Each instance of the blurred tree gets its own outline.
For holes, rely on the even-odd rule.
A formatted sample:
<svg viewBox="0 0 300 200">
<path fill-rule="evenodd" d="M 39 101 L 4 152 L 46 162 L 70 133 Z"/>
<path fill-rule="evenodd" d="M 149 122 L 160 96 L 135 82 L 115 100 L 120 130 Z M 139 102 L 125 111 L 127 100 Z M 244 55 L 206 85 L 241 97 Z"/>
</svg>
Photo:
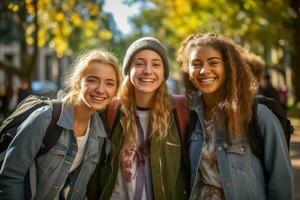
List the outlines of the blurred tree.
<svg viewBox="0 0 300 200">
<path fill-rule="evenodd" d="M 291 0 L 287 1 L 281 0 L 263 0 L 259 1 L 255 0 L 217 0 L 213 1 L 205 0 L 151 0 L 147 1 L 143 0 L 127 0 L 126 2 L 130 4 L 135 3 L 143 3 L 145 6 L 140 15 L 135 17 L 132 21 L 137 29 L 136 33 L 154 35 L 161 39 L 169 48 L 170 55 L 174 60 L 176 50 L 183 39 L 189 34 L 209 32 L 220 33 L 230 37 L 250 50 L 263 56 L 266 59 L 268 67 L 274 65 L 270 58 L 272 49 L 283 51 L 282 56 L 288 51 L 292 50 L 292 66 L 294 77 L 300 77 L 300 49 L 299 0 Z M 296 101 L 300 101 L 300 80 L 294 78 L 294 85 Z M 287 43 L 289 48 L 285 47 Z"/>
<path fill-rule="evenodd" d="M 1 33 L 0 42 L 5 43 L 10 43 L 14 41 L 19 43 L 21 51 L 21 67 L 13 66 L 0 61 L 0 68 L 4 69 L 7 73 L 12 73 L 29 79 L 36 67 L 38 51 L 39 47 L 47 45 L 55 50 L 58 57 L 65 55 L 69 55 L 80 50 L 84 47 L 101 46 L 102 43 L 113 38 L 113 34 L 107 27 L 103 25 L 108 19 L 107 14 L 102 11 L 103 0 L 2 0 L 0 4 L 0 29 Z M 33 47 L 33 52 L 29 51 L 29 47 Z"/>
<path fill-rule="evenodd" d="M 291 42 L 293 48 L 292 50 L 292 54 L 291 65 L 294 73 L 293 74 L 293 83 L 294 87 L 295 99 L 296 102 L 300 102 L 300 78 L 299 80 L 300 72 L 300 1 L 298 0 L 290 0 L 290 4 L 293 14 L 293 19 L 291 25 L 293 32 L 292 31 L 293 35 Z"/>
</svg>

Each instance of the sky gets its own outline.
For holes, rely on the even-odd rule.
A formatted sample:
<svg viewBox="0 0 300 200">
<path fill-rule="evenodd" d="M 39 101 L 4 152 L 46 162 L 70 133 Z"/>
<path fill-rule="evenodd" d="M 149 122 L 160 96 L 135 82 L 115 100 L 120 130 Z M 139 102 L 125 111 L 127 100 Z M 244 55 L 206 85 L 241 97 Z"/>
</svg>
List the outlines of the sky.
<svg viewBox="0 0 300 200">
<path fill-rule="evenodd" d="M 113 15 L 118 28 L 123 34 L 129 34 L 131 30 L 130 29 L 129 17 L 132 16 L 133 16 L 139 13 L 139 5 L 135 4 L 131 5 L 133 6 L 124 5 L 122 4 L 122 0 L 106 0 L 104 5 L 103 7 L 104 11 L 111 12 Z"/>
</svg>

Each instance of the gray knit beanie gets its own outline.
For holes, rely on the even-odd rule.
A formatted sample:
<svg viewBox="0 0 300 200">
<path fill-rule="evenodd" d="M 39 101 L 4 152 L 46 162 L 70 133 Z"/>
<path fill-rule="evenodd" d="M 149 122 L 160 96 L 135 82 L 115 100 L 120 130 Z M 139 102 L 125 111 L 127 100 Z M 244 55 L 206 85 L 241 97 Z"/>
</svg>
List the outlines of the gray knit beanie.
<svg viewBox="0 0 300 200">
<path fill-rule="evenodd" d="M 169 67 L 167 55 L 166 50 L 162 43 L 157 39 L 152 37 L 145 37 L 141 38 L 132 43 L 128 49 L 127 48 L 126 54 L 123 61 L 123 69 L 122 71 L 124 76 L 128 74 L 130 66 L 131 63 L 134 56 L 137 52 L 141 50 L 148 49 L 152 50 L 158 53 L 161 57 L 163 62 L 164 68 L 164 75 L 165 79 L 167 79 L 169 75 Z"/>
</svg>

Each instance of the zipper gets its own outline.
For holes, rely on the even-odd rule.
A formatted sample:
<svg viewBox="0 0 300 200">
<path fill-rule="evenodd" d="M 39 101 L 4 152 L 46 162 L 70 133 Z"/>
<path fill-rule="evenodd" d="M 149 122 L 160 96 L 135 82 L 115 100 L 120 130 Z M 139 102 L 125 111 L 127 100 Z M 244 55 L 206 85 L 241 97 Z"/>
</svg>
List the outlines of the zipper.
<svg viewBox="0 0 300 200">
<path fill-rule="evenodd" d="M 169 142 L 167 142 L 165 143 L 171 146 L 180 147 L 181 147 L 181 145 Z"/>
<path fill-rule="evenodd" d="M 163 193 L 163 197 L 165 197 L 162 199 L 165 199 L 166 194 L 165 196 L 165 191 L 163 183 L 162 176 L 161 177 L 160 181 L 161 179 L 161 188 Z M 161 176 L 162 174 L 162 164 L 161 157 L 159 157 L 159 165 Z"/>
<path fill-rule="evenodd" d="M 120 153 L 115 153 L 117 154 L 112 158 L 112 163 L 111 161 L 110 166 L 112 170 L 113 171 L 113 165 L 114 161 L 119 154 Z M 118 152 L 119 152 L 120 149 L 122 145 L 123 139 L 124 138 L 123 133 L 121 139 L 120 144 L 116 150 Z M 110 174 L 110 176 L 108 182 L 109 183 L 111 183 L 110 182 L 112 178 L 113 172 Z M 103 190 L 104 192 L 107 188 L 109 184 L 105 184 L 107 185 L 103 188 Z M 122 122 L 121 120 L 121 125 L 123 126 Z M 118 172 L 119 171 L 115 172 L 118 173 Z M 101 197 L 100 198 L 101 200 Z"/>
</svg>

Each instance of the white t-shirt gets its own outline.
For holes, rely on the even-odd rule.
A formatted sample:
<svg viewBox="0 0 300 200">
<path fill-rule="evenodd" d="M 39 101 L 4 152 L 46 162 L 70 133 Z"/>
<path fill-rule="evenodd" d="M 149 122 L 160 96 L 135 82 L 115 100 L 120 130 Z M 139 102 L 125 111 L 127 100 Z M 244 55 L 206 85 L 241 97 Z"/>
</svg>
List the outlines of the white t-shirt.
<svg viewBox="0 0 300 200">
<path fill-rule="evenodd" d="M 134 196 L 136 185 L 136 176 L 132 176 L 134 177 L 131 183 L 126 183 L 123 174 L 123 170 L 119 161 L 119 167 L 115 185 L 112 193 L 111 200 L 118 200 L 122 199 L 123 200 L 131 200 L 135 197 Z M 143 129 L 144 137 L 145 139 L 147 136 L 147 132 L 150 116 L 150 111 L 143 111 L 137 110 L 136 113 L 139 118 L 142 129 Z M 146 189 L 144 184 L 142 196 L 141 200 L 147 200 Z M 137 162 L 134 162 L 132 169 L 135 175 L 137 167 Z"/>
<path fill-rule="evenodd" d="M 76 137 L 77 145 L 77 152 L 73 162 L 69 170 L 69 173 L 73 171 L 80 165 L 84 158 L 87 141 L 89 135 L 90 129 L 90 122 L 89 120 L 87 129 L 84 135 Z M 64 196 L 66 200 L 68 195 L 68 194 L 70 190 L 70 187 L 66 187 L 64 190 Z M 55 200 L 59 200 L 59 197 L 60 193 L 56 196 Z M 64 184 L 61 188 L 61 191 L 64 186 Z"/>
</svg>

